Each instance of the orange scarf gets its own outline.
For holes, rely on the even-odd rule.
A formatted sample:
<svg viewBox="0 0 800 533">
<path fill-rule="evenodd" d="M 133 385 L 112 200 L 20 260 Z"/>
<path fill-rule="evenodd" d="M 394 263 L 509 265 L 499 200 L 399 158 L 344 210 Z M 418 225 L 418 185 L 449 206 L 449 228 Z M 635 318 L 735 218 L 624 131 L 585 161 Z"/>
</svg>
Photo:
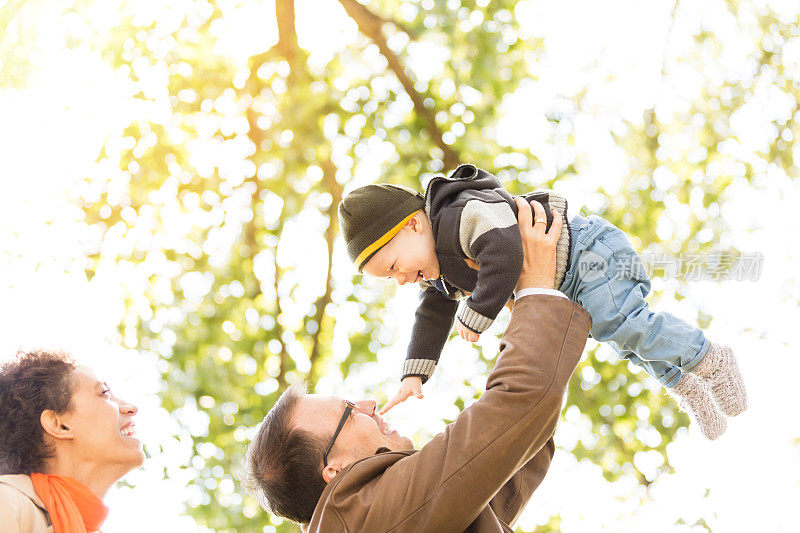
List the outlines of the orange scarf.
<svg viewBox="0 0 800 533">
<path fill-rule="evenodd" d="M 30 477 L 35 490 L 47 509 L 55 533 L 85 533 L 98 531 L 100 526 L 108 514 L 108 509 L 99 498 L 85 486 L 72 478 L 38 473 L 32 473 Z"/>
</svg>

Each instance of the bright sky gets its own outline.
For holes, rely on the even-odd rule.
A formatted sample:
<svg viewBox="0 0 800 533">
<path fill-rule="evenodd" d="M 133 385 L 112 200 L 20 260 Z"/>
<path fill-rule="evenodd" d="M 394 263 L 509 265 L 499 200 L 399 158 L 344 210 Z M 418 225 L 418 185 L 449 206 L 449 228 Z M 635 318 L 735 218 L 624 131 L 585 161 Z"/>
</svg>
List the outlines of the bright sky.
<svg viewBox="0 0 800 533">
<path fill-rule="evenodd" d="M 705 531 L 704 527 L 673 526 L 680 517 L 689 525 L 702 518 L 716 531 L 789 531 L 797 528 L 791 510 L 800 497 L 800 419 L 789 412 L 800 364 L 790 348 L 798 321 L 800 240 L 786 236 L 800 229 L 792 208 L 800 203 L 800 185 L 770 168 L 760 180 L 761 190 L 734 185 L 720 214 L 733 228 L 727 239 L 742 251 L 759 251 L 765 256 L 762 278 L 756 282 L 693 283 L 689 298 L 679 302 L 664 298 L 657 307 L 691 319 L 699 309 L 715 318 L 707 333 L 712 339 L 734 346 L 750 393 L 750 410 L 730 423 L 726 435 L 712 444 L 693 431 L 682 433 L 668 449 L 676 474 L 660 477 L 647 495 L 629 479 L 608 484 L 595 465 L 577 462 L 569 454 L 558 452 L 553 467 L 518 525 L 528 530 L 560 513 L 563 531 Z M 97 174 L 94 162 L 102 144 L 142 110 L 131 104 L 129 86 L 86 46 L 65 50 L 65 34 L 91 35 L 79 17 L 63 15 L 58 2 L 47 0 L 35 21 L 37 52 L 31 59 L 36 67 L 25 89 L 0 89 L 0 173 L 4 193 L 0 198 L 0 357 L 8 357 L 19 345 L 65 345 L 112 384 L 117 394 L 139 404 L 139 431 L 149 450 L 157 450 L 165 433 L 179 432 L 175 423 L 159 405 L 157 364 L 111 342 L 124 312 L 121 284 L 129 274 L 123 268 L 86 281 L 80 256 L 80 243 L 93 237 L 78 232 L 80 212 L 69 202 L 83 176 Z M 507 115 L 501 127 L 507 144 L 532 150 L 543 160 L 544 175 L 553 170 L 562 156 L 547 142 L 543 108 L 559 96 L 569 97 L 588 81 L 591 112 L 576 116 L 576 147 L 588 162 L 578 179 L 556 186 L 569 195 L 571 208 L 592 210 L 598 199 L 585 194 L 586 187 L 600 179 L 609 191 L 627 171 L 627 164 L 607 130 L 621 118 L 635 119 L 654 102 L 665 118 L 693 95 L 700 82 L 692 72 L 673 75 L 667 88 L 659 75 L 666 46 L 668 73 L 676 57 L 686 54 L 701 20 L 722 33 L 726 45 L 720 69 L 727 74 L 739 72 L 750 41 L 740 37 L 718 1 L 682 4 L 668 41 L 670 2 L 568 0 L 563 2 L 530 1 L 521 4 L 516 13 L 530 36 L 544 36 L 547 54 L 535 69 L 540 77 L 501 103 Z M 176 465 L 186 461 L 187 447 L 169 440 L 169 448 L 125 479 L 137 488 L 117 487 L 107 497 L 112 510 L 105 531 L 197 531 L 190 517 L 180 517 L 186 482 Z M 415 289 L 399 290 L 385 320 L 396 323 L 396 346 L 381 353 L 377 363 L 341 382 L 335 376 L 321 381 L 318 391 L 353 395 L 392 378 L 402 359 L 416 299 Z M 241 60 L 271 44 L 275 29 L 255 22 L 273 19 L 271 2 L 224 2 L 227 22 L 220 27 L 218 52 Z M 302 45 L 311 51 L 311 63 L 323 64 L 340 43 L 353 39 L 355 29 L 335 2 L 297 1 L 298 28 Z M 481 384 L 487 369 L 455 363 L 466 344 L 451 341 L 423 402 L 428 407 L 447 403 L 466 378 Z M 455 415 L 408 402 L 392 411 L 393 426 L 418 437 L 418 444 L 441 429 L 441 418 Z M 765 115 L 780 112 L 781 103 L 764 96 L 737 120 L 743 151 L 758 149 Z M 444 55 L 432 44 L 412 48 L 409 64 L 420 74 L 437 72 Z M 92 27 L 99 31 L 112 24 L 121 11 L 113 1 L 92 5 Z M 183 3 L 136 2 L 137 16 L 144 18 L 178 12 Z M 583 435 L 581 421 L 569 417 L 559 428 L 556 441 L 567 442 Z M 658 223 L 664 239 L 680 229 L 680 215 Z M 307 242 L 306 224 L 295 224 L 290 242 Z M 346 275 L 349 262 L 340 246 L 336 251 L 337 270 Z M 501 324 L 481 340 L 488 349 L 496 347 Z M 788 16 L 798 8 L 788 1 L 772 3 Z M 655 288 L 667 288 L 672 281 L 655 279 Z M 170 480 L 160 480 L 161 468 L 169 466 Z M 358 183 L 373 179 L 367 172 L 354 178 Z"/>
</svg>

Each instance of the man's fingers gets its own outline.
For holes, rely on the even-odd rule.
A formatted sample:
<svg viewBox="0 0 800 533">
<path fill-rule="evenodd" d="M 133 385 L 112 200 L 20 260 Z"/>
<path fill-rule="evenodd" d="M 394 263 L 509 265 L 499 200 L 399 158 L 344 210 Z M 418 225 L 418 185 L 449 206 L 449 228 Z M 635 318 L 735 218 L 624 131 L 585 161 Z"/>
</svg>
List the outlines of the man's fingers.
<svg viewBox="0 0 800 533">
<path fill-rule="evenodd" d="M 545 233 L 546 223 L 547 222 L 546 215 L 543 205 L 537 201 L 534 200 L 530 202 L 533 209 L 533 219 L 532 223 L 535 224 L 541 221 L 545 223 L 542 227 L 542 233 Z"/>
<path fill-rule="evenodd" d="M 542 228 L 542 232 L 548 235 L 555 233 L 560 236 L 560 231 L 563 224 L 563 218 L 557 209 L 550 209 L 553 216 L 553 221 L 551 225 L 551 231 L 545 231 L 547 222 L 547 216 L 543 205 L 539 202 L 535 200 L 531 200 L 529 205 L 525 200 L 520 197 L 515 197 L 514 200 L 518 207 L 518 221 L 521 231 L 524 231 L 531 227 L 538 222 L 544 222 Z M 552 231 L 554 227 L 556 231 Z"/>
<path fill-rule="evenodd" d="M 526 201 L 520 197 L 515 197 L 514 200 L 517 205 L 518 209 L 518 221 L 521 231 L 523 231 L 531 226 L 533 218 L 533 216 L 530 205 Z"/>
</svg>

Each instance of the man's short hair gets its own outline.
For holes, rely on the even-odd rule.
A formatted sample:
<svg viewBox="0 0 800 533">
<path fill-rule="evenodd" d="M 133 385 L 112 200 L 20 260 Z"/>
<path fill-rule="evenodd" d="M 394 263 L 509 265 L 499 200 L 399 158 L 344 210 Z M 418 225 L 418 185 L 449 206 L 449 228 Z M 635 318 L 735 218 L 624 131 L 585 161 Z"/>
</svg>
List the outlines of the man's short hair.
<svg viewBox="0 0 800 533">
<path fill-rule="evenodd" d="M 315 508 L 326 485 L 321 473 L 323 465 L 322 459 L 327 443 L 323 437 L 293 427 L 291 421 L 299 400 L 307 391 L 305 382 L 291 385 L 280 397 L 265 417 L 257 434 L 248 448 L 245 468 L 248 490 L 259 502 L 262 508 L 275 514 L 303 524 L 310 522 Z"/>
</svg>

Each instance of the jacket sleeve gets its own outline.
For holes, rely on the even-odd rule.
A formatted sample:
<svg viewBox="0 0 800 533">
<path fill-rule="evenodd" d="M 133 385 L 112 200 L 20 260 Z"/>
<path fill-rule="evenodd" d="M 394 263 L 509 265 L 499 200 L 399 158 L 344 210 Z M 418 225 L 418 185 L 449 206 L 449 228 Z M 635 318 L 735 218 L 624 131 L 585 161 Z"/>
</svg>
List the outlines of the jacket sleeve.
<svg viewBox="0 0 800 533">
<path fill-rule="evenodd" d="M 509 526 L 517 520 L 535 491 L 543 480 L 550 466 L 555 450 L 555 444 L 552 436 L 537 454 L 531 459 L 508 481 L 491 501 L 490 504 L 497 518 Z"/>
<path fill-rule="evenodd" d="M 432 286 L 421 292 L 420 303 L 416 312 L 406 359 L 403 366 L 402 377 L 419 376 L 424 384 L 432 375 L 453 324 L 454 316 L 458 306 L 457 301 L 448 299 Z"/>
<path fill-rule="evenodd" d="M 459 223 L 459 237 L 462 251 L 477 262 L 479 267 L 476 286 L 470 297 L 463 301 L 457 315 L 458 320 L 465 326 L 476 333 L 482 333 L 490 326 L 511 296 L 521 273 L 523 261 L 522 243 L 515 212 L 507 202 L 498 196 L 498 202 L 487 202 L 480 200 L 472 200 L 464 206 Z"/>
<path fill-rule="evenodd" d="M 378 478 L 350 497 L 369 504 L 369 512 L 363 522 L 364 530 L 429 531 L 464 531 L 498 495 L 512 478 L 529 463 L 532 471 L 525 481 L 529 489 L 523 492 L 526 499 L 538 484 L 549 466 L 550 450 L 538 462 L 530 463 L 550 441 L 558 419 L 568 382 L 580 359 L 590 329 L 591 319 L 583 308 L 567 299 L 548 295 L 530 295 L 516 301 L 507 332 L 501 342 L 498 360 L 488 379 L 486 390 L 480 399 L 461 413 L 457 419 L 418 452 L 395 463 Z M 508 511 L 505 516 L 517 517 L 517 507 L 504 498 Z M 342 495 L 337 507 L 344 509 L 355 504 Z"/>
</svg>

